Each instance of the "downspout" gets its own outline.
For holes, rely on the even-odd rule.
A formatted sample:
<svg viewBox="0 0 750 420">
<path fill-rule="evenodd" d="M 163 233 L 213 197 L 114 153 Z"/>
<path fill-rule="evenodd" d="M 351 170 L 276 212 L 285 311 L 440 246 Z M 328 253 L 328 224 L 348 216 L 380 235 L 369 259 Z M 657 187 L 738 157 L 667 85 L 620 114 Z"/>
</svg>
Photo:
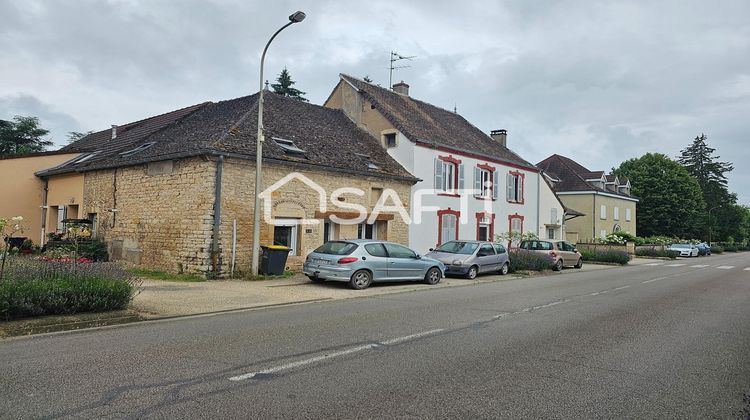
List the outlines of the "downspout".
<svg viewBox="0 0 750 420">
<path fill-rule="evenodd" d="M 541 201 L 540 203 L 541 195 L 540 191 L 541 189 L 541 176 L 543 176 L 541 172 L 537 172 L 537 214 L 536 221 L 537 233 L 539 238 L 543 238 L 544 236 L 543 232 L 540 232 L 539 229 L 541 228 L 540 221 Z"/>
<path fill-rule="evenodd" d="M 597 218 L 596 213 L 597 215 L 596 208 L 596 199 L 597 195 L 595 191 L 594 196 L 592 214 L 593 223 L 592 228 L 592 239 L 591 237 L 592 242 L 595 240 L 596 236 L 596 222 Z"/>
<path fill-rule="evenodd" d="M 117 174 L 118 168 L 115 168 L 113 172 L 113 194 L 112 201 L 113 205 L 111 210 L 112 216 L 111 228 L 114 229 L 116 222 L 116 216 L 118 211 L 117 206 Z"/>
<path fill-rule="evenodd" d="M 212 243 L 212 249 L 211 253 L 212 267 L 214 277 L 218 277 L 221 270 L 221 256 L 219 240 L 221 217 L 222 182 L 223 165 L 224 159 L 224 155 L 219 155 L 216 163 L 215 186 L 215 195 L 213 220 Z"/>
<path fill-rule="evenodd" d="M 43 200 L 41 210 L 41 230 L 40 247 L 43 247 L 46 243 L 46 222 L 48 203 L 47 204 L 48 194 L 48 187 L 49 179 L 44 177 Z"/>
</svg>

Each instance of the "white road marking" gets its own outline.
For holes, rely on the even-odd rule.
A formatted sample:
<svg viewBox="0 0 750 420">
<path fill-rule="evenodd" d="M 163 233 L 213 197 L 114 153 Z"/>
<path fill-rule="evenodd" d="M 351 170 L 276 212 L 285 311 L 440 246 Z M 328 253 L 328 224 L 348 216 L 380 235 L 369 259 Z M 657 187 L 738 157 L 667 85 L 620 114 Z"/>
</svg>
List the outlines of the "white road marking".
<svg viewBox="0 0 750 420">
<path fill-rule="evenodd" d="M 667 277 L 658 277 L 660 278 L 656 278 L 640 282 L 643 284 L 645 284 L 661 280 L 665 279 Z"/>
<path fill-rule="evenodd" d="M 669 267 L 679 267 L 687 265 L 685 264 L 669 264 L 665 266 Z"/>
<path fill-rule="evenodd" d="M 709 265 L 693 265 L 689 267 L 693 268 L 703 268 L 711 266 Z"/>
<path fill-rule="evenodd" d="M 612 289 L 613 291 L 625 289 L 631 287 L 628 285 L 624 285 L 626 286 L 623 286 Z"/>
<path fill-rule="evenodd" d="M 734 266 L 719 266 L 715 268 L 718 268 L 716 269 L 729 270 L 734 268 Z"/>
<path fill-rule="evenodd" d="M 743 270 L 744 271 L 750 271 L 750 267 L 748 267 Z"/>
<path fill-rule="evenodd" d="M 650 263 L 646 264 L 643 265 L 647 266 L 660 266 L 664 264 L 665 263 Z"/>
<path fill-rule="evenodd" d="M 444 331 L 444 329 L 436 329 L 388 340 L 379 343 L 375 343 L 354 347 L 336 352 L 315 357 L 273 367 L 255 372 L 248 373 L 228 378 L 231 381 L 240 381 L 250 379 L 258 375 L 265 374 L 269 374 L 304 366 L 326 360 L 368 350 L 385 345 L 391 345 Z"/>
</svg>

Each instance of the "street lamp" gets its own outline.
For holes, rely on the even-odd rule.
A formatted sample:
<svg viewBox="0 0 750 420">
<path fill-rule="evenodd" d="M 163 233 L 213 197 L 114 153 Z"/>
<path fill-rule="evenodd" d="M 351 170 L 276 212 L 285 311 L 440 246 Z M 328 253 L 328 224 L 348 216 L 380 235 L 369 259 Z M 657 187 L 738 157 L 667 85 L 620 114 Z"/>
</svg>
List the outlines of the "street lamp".
<svg viewBox="0 0 750 420">
<path fill-rule="evenodd" d="M 260 207 L 261 203 L 260 196 L 262 177 L 262 146 L 264 141 L 263 122 L 263 105 L 264 103 L 263 80 L 264 61 L 266 53 L 271 43 L 280 32 L 292 24 L 301 22 L 305 19 L 306 15 L 303 11 L 298 11 L 289 16 L 289 22 L 276 31 L 271 37 L 267 43 L 263 51 L 260 63 L 259 96 L 258 103 L 258 121 L 257 125 L 258 129 L 256 140 L 256 159 L 255 194 L 253 233 L 252 258 L 252 275 L 257 277 L 259 269 L 260 228 Z"/>
<path fill-rule="evenodd" d="M 712 238 L 712 232 L 711 215 L 711 211 L 722 206 L 723 205 L 719 204 L 709 209 L 708 213 L 709 241 L 708 245 L 711 246 Z"/>
</svg>

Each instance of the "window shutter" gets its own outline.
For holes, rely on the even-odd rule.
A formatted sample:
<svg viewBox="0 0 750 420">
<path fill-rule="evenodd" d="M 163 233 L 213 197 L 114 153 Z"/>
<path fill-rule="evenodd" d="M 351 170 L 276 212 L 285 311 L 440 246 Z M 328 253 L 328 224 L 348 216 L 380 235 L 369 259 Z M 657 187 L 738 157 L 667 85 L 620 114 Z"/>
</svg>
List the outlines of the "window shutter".
<svg viewBox="0 0 750 420">
<path fill-rule="evenodd" d="M 514 201 L 514 176 L 510 174 L 507 174 L 506 177 L 507 186 L 506 191 L 506 198 L 508 202 L 510 202 Z"/>
<path fill-rule="evenodd" d="M 459 163 L 458 168 L 459 172 L 458 177 L 458 185 L 457 189 L 462 192 L 464 189 L 464 165 Z"/>
<path fill-rule="evenodd" d="M 473 196 L 477 196 L 481 195 L 481 172 L 479 168 L 475 167 L 473 168 L 474 178 L 474 182 L 473 187 L 474 191 Z"/>
<path fill-rule="evenodd" d="M 435 163 L 435 187 L 433 187 L 437 190 L 443 190 L 443 163 L 440 159 L 436 158 L 434 159 Z"/>
<path fill-rule="evenodd" d="M 517 201 L 520 202 L 524 202 L 524 180 L 525 178 L 520 176 L 515 176 L 516 180 L 518 184 L 518 192 Z"/>
<path fill-rule="evenodd" d="M 499 175 L 497 170 L 495 170 L 492 174 L 492 196 L 493 200 L 498 198 L 498 194 L 499 186 L 498 188 L 499 182 Z"/>
</svg>

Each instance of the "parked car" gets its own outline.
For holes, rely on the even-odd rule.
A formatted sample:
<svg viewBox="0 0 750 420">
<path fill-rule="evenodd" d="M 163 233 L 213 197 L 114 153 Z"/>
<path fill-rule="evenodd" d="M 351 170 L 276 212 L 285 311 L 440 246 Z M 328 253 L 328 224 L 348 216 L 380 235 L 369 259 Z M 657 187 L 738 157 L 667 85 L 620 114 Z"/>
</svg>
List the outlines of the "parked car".
<svg viewBox="0 0 750 420">
<path fill-rule="evenodd" d="M 551 258 L 554 271 L 561 271 L 564 266 L 571 266 L 580 269 L 583 265 L 582 256 L 573 245 L 566 241 L 529 240 L 524 240 L 519 244 L 519 248 L 528 251 L 547 255 Z"/>
<path fill-rule="evenodd" d="M 668 250 L 678 252 L 678 256 L 683 257 L 696 257 L 700 254 L 697 246 L 689 244 L 673 244 L 668 247 Z"/>
<path fill-rule="evenodd" d="M 483 273 L 495 272 L 504 275 L 508 273 L 509 267 L 509 259 L 508 252 L 502 244 L 483 241 L 461 240 L 448 241 L 436 249 L 430 249 L 426 256 L 442 262 L 445 266 L 445 274 L 464 276 L 470 279 L 476 278 L 478 274 Z"/>
<path fill-rule="evenodd" d="M 303 265 L 303 272 L 314 282 L 329 280 L 349 282 L 351 287 L 358 290 L 367 288 L 374 282 L 414 280 L 420 280 L 433 285 L 439 283 L 444 276 L 445 268 L 442 262 L 430 258 L 426 258 L 405 246 L 389 242 L 373 240 L 328 241 L 308 255 Z"/>
<path fill-rule="evenodd" d="M 711 246 L 706 243 L 700 243 L 696 245 L 697 249 L 698 247 L 699 255 L 711 255 Z"/>
</svg>

